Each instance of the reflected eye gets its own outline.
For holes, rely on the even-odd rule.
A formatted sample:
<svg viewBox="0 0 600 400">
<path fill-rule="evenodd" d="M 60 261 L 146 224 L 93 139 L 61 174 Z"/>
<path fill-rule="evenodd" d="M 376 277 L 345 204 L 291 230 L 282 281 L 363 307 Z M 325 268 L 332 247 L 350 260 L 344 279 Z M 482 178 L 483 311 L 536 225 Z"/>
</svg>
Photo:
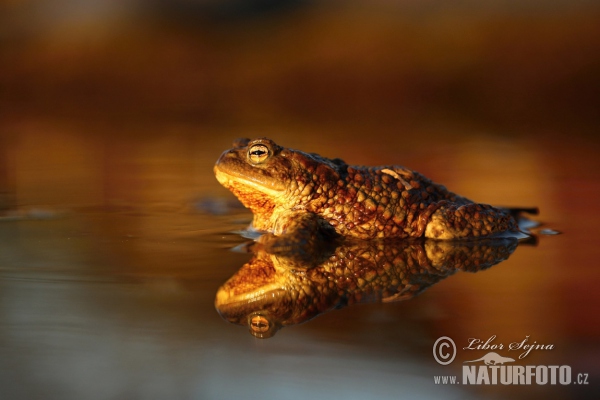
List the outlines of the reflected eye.
<svg viewBox="0 0 600 400">
<path fill-rule="evenodd" d="M 250 332 L 254 337 L 262 339 L 267 338 L 273 337 L 280 327 L 277 322 L 273 320 L 267 315 L 261 312 L 259 314 L 258 312 L 252 314 L 247 317 L 248 318 L 247 322 Z"/>
<path fill-rule="evenodd" d="M 268 319 L 261 315 L 255 315 L 250 318 L 249 324 L 251 331 L 255 334 L 263 334 L 268 331 L 269 331 L 270 325 Z"/>
<path fill-rule="evenodd" d="M 256 164 L 264 162 L 268 157 L 269 155 L 269 150 L 267 146 L 260 144 L 256 144 L 249 148 L 248 155 L 251 162 Z"/>
</svg>

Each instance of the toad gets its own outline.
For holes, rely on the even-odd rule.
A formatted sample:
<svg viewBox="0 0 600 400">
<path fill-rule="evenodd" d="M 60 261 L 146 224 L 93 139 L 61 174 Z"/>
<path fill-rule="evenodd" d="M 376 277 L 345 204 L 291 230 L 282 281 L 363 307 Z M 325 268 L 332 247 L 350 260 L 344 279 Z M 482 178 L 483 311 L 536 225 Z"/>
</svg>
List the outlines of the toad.
<svg viewBox="0 0 600 400">
<path fill-rule="evenodd" d="M 371 167 L 349 165 L 341 159 L 329 159 L 316 154 L 285 148 L 266 138 L 252 139 L 239 139 L 234 142 L 233 148 L 224 152 L 217 161 L 214 170 L 217 180 L 239 198 L 243 205 L 251 210 L 254 216 L 251 228 L 277 236 L 285 236 L 298 230 L 330 232 L 337 236 L 361 239 L 377 239 L 423 237 L 435 239 L 454 239 L 499 236 L 522 238 L 527 236 L 520 232 L 515 217 L 515 211 L 535 212 L 535 209 L 508 210 L 474 202 L 450 191 L 419 173 L 402 166 L 390 165 Z"/>
</svg>

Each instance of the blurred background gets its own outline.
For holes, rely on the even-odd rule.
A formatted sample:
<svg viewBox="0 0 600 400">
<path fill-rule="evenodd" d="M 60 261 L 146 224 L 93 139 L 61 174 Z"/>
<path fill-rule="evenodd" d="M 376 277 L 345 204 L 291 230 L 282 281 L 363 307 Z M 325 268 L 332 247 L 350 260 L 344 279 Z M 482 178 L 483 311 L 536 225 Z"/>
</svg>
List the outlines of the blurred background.
<svg viewBox="0 0 600 400">
<path fill-rule="evenodd" d="M 142 145 L 164 140 L 192 151 L 188 144 L 172 139 L 177 134 L 202 142 L 201 150 L 216 142 L 201 168 L 211 164 L 236 136 L 292 136 L 285 145 L 301 147 L 320 139 L 310 150 L 324 153 L 332 143 L 338 148 L 350 137 L 376 145 L 387 141 L 389 155 L 377 154 L 373 161 L 403 163 L 402 154 L 435 133 L 445 137 L 479 130 L 507 135 L 596 136 L 599 122 L 600 65 L 598 7 L 595 1 L 462 1 L 458 2 L 394 0 L 390 1 L 276 1 L 179 0 L 175 1 L 11 1 L 0 2 L 0 160 L 0 186 L 5 207 L 27 204 L 96 203 L 101 192 L 107 202 L 124 194 L 109 193 L 115 180 L 127 181 L 127 177 L 112 177 L 109 183 L 92 174 L 119 175 L 132 170 L 115 164 L 128 161 Z M 76 184 L 51 194 L 49 179 L 86 183 L 86 190 Z M 365 155 L 351 159 L 355 163 L 368 162 Z"/>
<path fill-rule="evenodd" d="M 496 397 L 597 398 L 599 344 L 597 238 L 600 165 L 600 6 L 596 0 L 411 1 L 407 0 L 346 1 L 274 0 L 109 0 L 0 0 L 0 398 L 151 398 L 304 397 L 397 398 L 401 392 L 414 398 L 487 396 Z M 243 329 L 223 322 L 213 308 L 215 290 L 250 257 L 228 250 L 242 240 L 230 231 L 243 228 L 251 218 L 214 179 L 211 166 L 235 138 L 269 136 L 280 144 L 357 164 L 401 164 L 421 172 L 464 196 L 492 204 L 540 207 L 540 221 L 563 235 L 541 237 L 537 246 L 520 248 L 503 264 L 478 274 L 458 274 L 405 303 L 350 307 L 281 332 L 273 339 L 257 341 Z M 571 365 L 575 371 L 590 373 L 596 386 L 578 387 L 486 388 L 436 387 L 431 376 L 460 372 L 460 366 L 441 368 L 431 359 L 431 344 L 442 334 L 460 341 L 493 335 L 506 343 L 532 336 L 557 348 L 531 357 L 531 364 Z"/>
<path fill-rule="evenodd" d="M 92 0 L 38 1 L 2 1 L 0 36 L 2 47 L 2 111 L 9 115 L 35 113 L 39 115 L 107 119 L 157 119 L 192 120 L 203 123 L 261 122 L 282 118 L 318 120 L 358 120 L 362 121 L 459 117 L 497 123 L 588 123 L 596 120 L 598 84 L 598 31 L 596 2 L 583 0 L 565 1 L 461 1 L 457 2 L 396 0 L 364 2 L 348 1 L 255 0 L 97 1 Z"/>
</svg>

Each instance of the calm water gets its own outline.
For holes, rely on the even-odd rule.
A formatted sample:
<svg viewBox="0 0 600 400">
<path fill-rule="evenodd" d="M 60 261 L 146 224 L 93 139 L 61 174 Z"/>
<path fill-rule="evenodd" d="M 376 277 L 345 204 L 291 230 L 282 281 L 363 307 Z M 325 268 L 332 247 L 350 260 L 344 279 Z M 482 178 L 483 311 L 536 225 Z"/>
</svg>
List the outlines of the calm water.
<svg viewBox="0 0 600 400">
<path fill-rule="evenodd" d="M 0 399 L 54 398 L 58 399 L 325 398 L 532 398 L 596 398 L 600 394 L 598 292 L 600 248 L 597 244 L 600 165 L 597 140 L 568 132 L 499 132 L 494 129 L 459 127 L 403 127 L 278 126 L 254 128 L 201 128 L 191 124 L 147 126 L 88 125 L 80 121 L 5 122 L 0 147 L 0 182 L 6 209 L 0 223 Z M 269 136 L 281 144 L 360 164 L 400 164 L 417 170 L 457 192 L 478 201 L 511 206 L 539 206 L 542 227 L 563 232 L 556 236 L 539 235 L 537 245 L 519 246 L 507 261 L 479 273 L 458 272 L 412 299 L 398 303 L 354 305 L 323 314 L 303 324 L 286 327 L 269 339 L 256 339 L 243 327 L 225 322 L 214 309 L 215 293 L 252 255 L 230 250 L 246 240 L 232 232 L 245 228 L 251 217 L 213 177 L 212 164 L 237 136 Z M 472 386 L 434 384 L 434 375 L 462 375 L 462 362 L 482 357 L 487 350 L 463 350 L 471 337 L 485 341 L 494 336 L 493 344 L 505 344 L 499 354 L 515 358 L 518 365 L 570 365 L 574 375 L 587 372 L 589 385 Z M 457 359 L 447 367 L 436 363 L 431 352 L 435 340 L 448 335 L 458 345 Z M 551 346 L 552 350 L 534 350 L 519 361 L 520 351 L 507 351 L 508 344 L 526 339 Z"/>
</svg>

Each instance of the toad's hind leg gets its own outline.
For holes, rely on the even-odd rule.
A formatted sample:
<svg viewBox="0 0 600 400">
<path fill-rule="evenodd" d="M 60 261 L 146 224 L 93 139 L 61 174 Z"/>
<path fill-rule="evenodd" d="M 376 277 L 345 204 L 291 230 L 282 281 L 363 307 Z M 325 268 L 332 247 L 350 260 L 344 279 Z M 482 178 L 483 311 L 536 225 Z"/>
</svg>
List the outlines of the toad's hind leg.
<svg viewBox="0 0 600 400">
<path fill-rule="evenodd" d="M 517 223 L 508 210 L 499 209 L 486 204 L 470 203 L 472 204 L 460 205 L 446 204 L 442 206 L 433 213 L 425 229 L 425 236 L 429 238 L 440 239 L 468 238 L 494 235 L 505 232 L 511 232 L 518 233 L 519 231 Z"/>
</svg>

